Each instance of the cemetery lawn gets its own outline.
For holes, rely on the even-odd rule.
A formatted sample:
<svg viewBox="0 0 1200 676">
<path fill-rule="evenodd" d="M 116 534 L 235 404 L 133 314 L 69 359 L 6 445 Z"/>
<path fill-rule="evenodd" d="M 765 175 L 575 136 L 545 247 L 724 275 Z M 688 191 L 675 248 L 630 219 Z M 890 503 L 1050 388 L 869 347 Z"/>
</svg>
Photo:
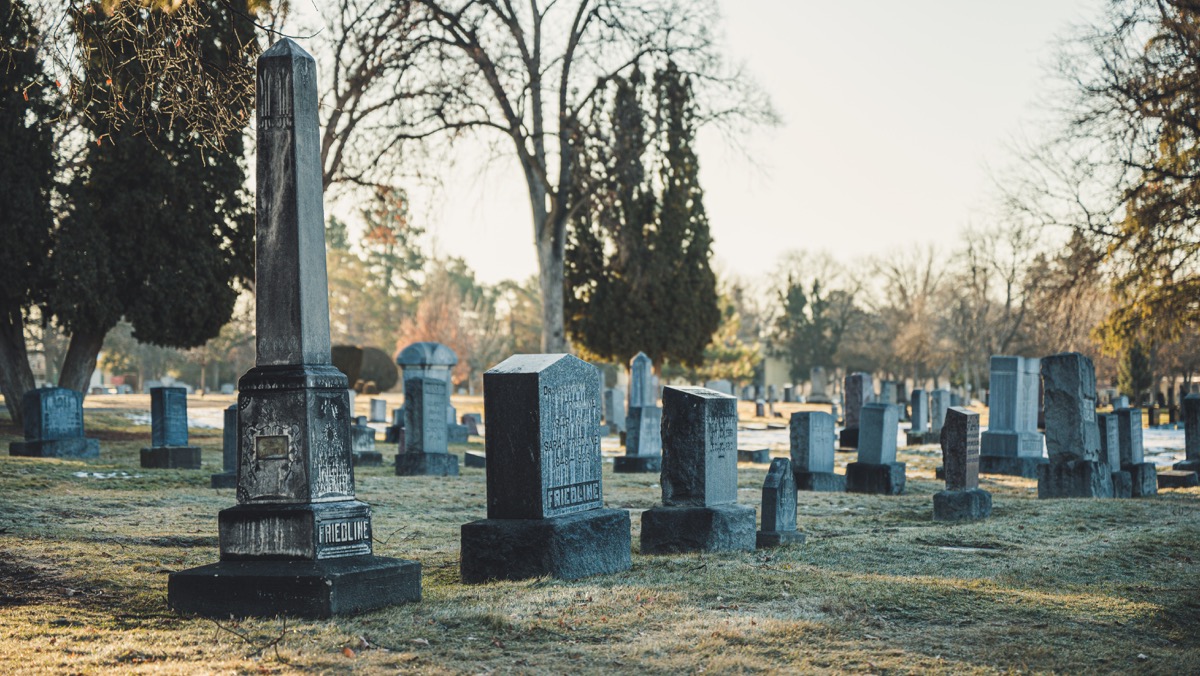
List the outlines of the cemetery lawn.
<svg viewBox="0 0 1200 676">
<path fill-rule="evenodd" d="M 357 469 L 358 495 L 373 506 L 376 554 L 419 560 L 423 567 L 423 602 L 330 621 L 265 620 L 215 621 L 179 617 L 166 609 L 167 573 L 217 561 L 216 511 L 235 504 L 234 491 L 209 489 L 209 475 L 220 470 L 220 430 L 192 429 L 192 444 L 203 447 L 205 468 L 200 471 L 142 470 L 137 456 L 150 434 L 112 408 L 87 408 L 87 434 L 101 439 L 101 460 L 79 461 L 12 458 L 3 450 L 20 432 L 0 416 L 0 671 L 7 673 L 262 673 L 415 671 L 425 673 L 637 673 L 813 671 L 967 673 L 1025 671 L 1194 673 L 1200 664 L 1200 489 L 1169 490 L 1152 499 L 1038 501 L 1034 481 L 985 476 L 996 506 L 989 522 L 955 526 L 932 523 L 933 470 L 941 455 L 933 446 L 900 451 L 909 468 L 908 492 L 896 498 L 800 492 L 799 521 L 809 542 L 789 549 L 729 555 L 642 556 L 638 553 L 639 513 L 660 501 L 656 475 L 614 475 L 606 463 L 605 503 L 633 511 L 634 568 L 627 573 L 569 582 L 545 579 L 466 586 L 458 582 L 459 526 L 485 515 L 485 471 L 465 468 L 459 478 L 395 477 L 390 467 Z M 740 465 L 740 502 L 757 505 L 767 465 Z M 479 409 L 473 401 L 456 401 L 460 413 Z M 839 454 L 839 472 L 852 456 Z"/>
</svg>

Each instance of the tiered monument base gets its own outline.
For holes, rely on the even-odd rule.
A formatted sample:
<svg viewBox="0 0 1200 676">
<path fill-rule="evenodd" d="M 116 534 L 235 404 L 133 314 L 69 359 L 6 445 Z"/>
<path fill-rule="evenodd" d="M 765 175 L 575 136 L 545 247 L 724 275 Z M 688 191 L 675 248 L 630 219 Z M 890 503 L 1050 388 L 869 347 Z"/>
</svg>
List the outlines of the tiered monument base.
<svg viewBox="0 0 1200 676">
<path fill-rule="evenodd" d="M 140 464 L 141 468 L 162 469 L 201 469 L 201 451 L 200 447 L 180 447 L 162 447 L 142 448 L 140 454 Z"/>
<path fill-rule="evenodd" d="M 847 464 L 846 483 L 846 492 L 885 495 L 899 495 L 903 493 L 906 481 L 906 464 L 901 462 L 878 464 L 858 462 L 852 462 Z"/>
<path fill-rule="evenodd" d="M 734 551 L 753 551 L 756 546 L 756 514 L 753 507 L 733 504 L 708 507 L 654 507 L 641 514 L 641 554 L 658 554 L 703 551 L 711 552 Z"/>
<path fill-rule="evenodd" d="M 479 583 L 491 580 L 517 580 L 546 576 L 568 580 L 629 570 L 631 566 L 631 527 L 628 510 L 597 509 L 568 515 L 543 519 L 484 519 L 465 524 L 461 528 L 461 553 L 460 570 L 463 583 Z"/>
<path fill-rule="evenodd" d="M 660 455 L 625 455 L 614 457 L 614 473 L 659 473 L 661 470 L 661 465 L 662 459 Z"/>
<path fill-rule="evenodd" d="M 1047 459 L 1043 457 L 1027 456 L 1007 456 L 979 455 L 979 473 L 988 474 L 1015 476 L 1034 479 L 1038 477 L 1038 468 L 1048 463 Z"/>
<path fill-rule="evenodd" d="M 99 458 L 99 444 L 98 440 L 87 438 L 72 438 L 70 439 L 31 441 L 15 441 L 10 443 L 10 456 L 73 458 Z"/>
<path fill-rule="evenodd" d="M 168 606 L 178 612 L 216 618 L 283 615 L 316 619 L 363 612 L 383 607 L 421 599 L 421 566 L 415 561 L 365 555 L 360 556 L 310 561 L 280 561 L 276 560 L 224 561 L 174 573 L 168 577 Z"/>
<path fill-rule="evenodd" d="M 846 492 L 846 476 L 831 472 L 813 472 L 793 471 L 795 482 L 798 490 L 818 492 Z"/>
<path fill-rule="evenodd" d="M 1038 498 L 1045 499 L 1082 497 L 1087 498 L 1113 497 L 1112 475 L 1105 463 L 1078 460 L 1059 463 L 1047 463 L 1039 467 L 1038 486 Z"/>
<path fill-rule="evenodd" d="M 399 476 L 459 476 L 459 464 L 457 456 L 449 453 L 410 453 L 396 454 L 395 474 Z"/>
<path fill-rule="evenodd" d="M 933 517 L 935 521 L 963 521 L 984 519 L 990 516 L 992 509 L 992 499 L 990 493 L 982 489 L 976 488 L 967 490 L 946 490 L 933 493 Z"/>
</svg>

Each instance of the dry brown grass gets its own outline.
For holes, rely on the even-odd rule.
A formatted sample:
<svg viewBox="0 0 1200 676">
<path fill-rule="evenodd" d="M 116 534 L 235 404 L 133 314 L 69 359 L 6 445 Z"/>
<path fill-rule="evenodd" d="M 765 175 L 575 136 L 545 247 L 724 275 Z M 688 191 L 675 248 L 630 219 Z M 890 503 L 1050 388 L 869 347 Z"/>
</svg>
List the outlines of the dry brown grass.
<svg viewBox="0 0 1200 676">
<path fill-rule="evenodd" d="M 208 489 L 209 475 L 220 468 L 219 430 L 192 430 L 207 465 L 203 471 L 149 471 L 137 467 L 137 452 L 149 439 L 148 427 L 132 428 L 114 403 L 87 410 L 88 432 L 103 439 L 101 460 L 89 462 L 0 458 L 0 671 L 20 673 L 262 673 L 415 671 L 429 673 L 767 672 L 982 673 L 1025 671 L 1195 673 L 1200 659 L 1200 490 L 1167 491 L 1155 499 L 1036 501 L 1033 481 L 985 478 L 995 500 L 994 516 L 984 523 L 950 526 L 930 521 L 935 449 L 904 450 L 910 468 L 908 493 L 897 498 L 801 493 L 798 508 L 808 544 L 784 550 L 731 555 L 640 556 L 637 552 L 638 512 L 659 502 L 656 475 L 606 475 L 606 503 L 633 510 L 635 553 L 631 572 L 573 582 L 543 579 L 465 587 L 457 581 L 458 528 L 484 514 L 484 471 L 467 468 L 459 478 L 394 477 L 389 466 L 358 471 L 359 496 L 372 504 L 379 554 L 416 559 L 424 565 L 423 602 L 333 621 L 255 620 L 222 623 L 178 617 L 165 609 L 166 573 L 216 560 L 216 512 L 234 503 L 233 491 Z M 741 502 L 756 505 L 765 465 L 740 467 Z M 77 471 L 129 473 L 130 478 L 76 478 Z M 14 429 L 3 421 L 0 444 L 16 438 Z M 461 413 L 478 409 L 475 400 L 455 401 Z"/>
</svg>

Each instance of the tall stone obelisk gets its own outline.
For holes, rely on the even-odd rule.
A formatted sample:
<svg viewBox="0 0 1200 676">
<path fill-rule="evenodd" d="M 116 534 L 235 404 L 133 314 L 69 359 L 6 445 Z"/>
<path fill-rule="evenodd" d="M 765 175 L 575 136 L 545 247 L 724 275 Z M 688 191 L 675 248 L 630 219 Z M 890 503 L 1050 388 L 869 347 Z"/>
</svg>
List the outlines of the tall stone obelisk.
<svg viewBox="0 0 1200 676">
<path fill-rule="evenodd" d="M 345 376 L 332 365 L 330 340 L 315 60 L 291 40 L 283 38 L 258 59 L 257 85 L 256 364 L 239 382 L 237 505 L 219 513 L 220 562 L 171 574 L 168 584 L 168 604 L 177 611 L 212 616 L 275 616 L 327 617 L 420 599 L 420 566 L 417 562 L 373 556 L 370 507 L 355 498 L 351 440 L 352 417 Z"/>
</svg>

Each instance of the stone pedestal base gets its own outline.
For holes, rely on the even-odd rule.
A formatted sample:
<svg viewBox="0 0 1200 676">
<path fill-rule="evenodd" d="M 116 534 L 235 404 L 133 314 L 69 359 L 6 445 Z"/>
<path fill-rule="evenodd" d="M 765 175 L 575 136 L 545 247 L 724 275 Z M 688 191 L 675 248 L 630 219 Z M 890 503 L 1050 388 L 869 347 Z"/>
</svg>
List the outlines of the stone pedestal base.
<svg viewBox="0 0 1200 676">
<path fill-rule="evenodd" d="M 798 491 L 799 490 L 818 492 L 846 492 L 846 476 L 830 472 L 805 472 L 797 470 L 793 472 Z"/>
<path fill-rule="evenodd" d="M 1166 470 L 1157 473 L 1158 488 L 1184 488 L 1200 486 L 1200 476 L 1194 471 Z"/>
<path fill-rule="evenodd" d="M 661 456 L 651 456 L 625 455 L 614 457 L 614 473 L 656 473 L 661 472 Z"/>
<path fill-rule="evenodd" d="M 1038 478 L 1038 467 L 1048 463 L 1047 459 L 1042 457 L 1022 456 L 1001 456 L 979 455 L 979 473 L 984 474 L 992 474 L 1014 476 L 1033 479 Z"/>
<path fill-rule="evenodd" d="M 763 549 L 798 544 L 803 544 L 806 540 L 806 534 L 794 530 L 781 532 L 773 531 L 757 531 L 756 536 L 756 549 Z"/>
<path fill-rule="evenodd" d="M 381 452 L 375 451 L 361 451 L 352 453 L 352 461 L 354 466 L 382 466 L 383 462 L 383 456 Z"/>
<path fill-rule="evenodd" d="M 39 457 L 78 458 L 97 458 L 99 454 L 99 444 L 97 440 L 79 437 L 70 439 L 31 441 L 15 441 L 10 443 L 10 456 Z"/>
<path fill-rule="evenodd" d="M 168 469 L 201 469 L 201 448 L 190 447 L 162 447 L 142 448 L 140 454 L 140 467 L 145 468 Z"/>
<path fill-rule="evenodd" d="M 399 476 L 459 476 L 459 465 L 457 456 L 446 453 L 400 453 L 395 456 L 395 474 Z"/>
<path fill-rule="evenodd" d="M 1112 498 L 1127 499 L 1132 497 L 1132 479 L 1129 472 L 1125 471 L 1111 472 L 1113 491 Z"/>
<path fill-rule="evenodd" d="M 846 485 L 846 492 L 886 495 L 899 495 L 903 493 L 906 480 L 906 464 L 900 462 L 885 464 L 877 464 L 857 462 L 847 464 Z"/>
<path fill-rule="evenodd" d="M 980 520 L 990 517 L 992 509 L 992 498 L 989 492 L 978 488 L 968 490 L 954 491 L 946 490 L 938 492 L 933 495 L 933 520 L 938 521 L 957 521 Z"/>
<path fill-rule="evenodd" d="M 1049 463 L 1039 466 L 1038 487 L 1038 499 L 1069 498 L 1075 497 L 1094 498 L 1112 497 L 1113 490 L 1111 473 L 1105 463 L 1090 461 L 1069 461 L 1058 463 Z"/>
<path fill-rule="evenodd" d="M 756 527 L 755 508 L 734 504 L 708 507 L 672 507 L 660 506 L 644 511 L 641 517 L 641 554 L 660 554 L 701 551 L 712 552 L 735 551 L 754 551 L 756 542 Z"/>
<path fill-rule="evenodd" d="M 859 428 L 845 428 L 839 432 L 839 451 L 852 451 L 857 449 L 859 432 Z"/>
<path fill-rule="evenodd" d="M 463 583 L 479 583 L 497 579 L 517 580 L 546 576 L 569 580 L 595 575 L 625 571 L 631 568 L 631 525 L 627 510 L 597 509 L 568 515 L 543 519 L 484 519 L 465 524 L 461 527 L 461 553 L 460 570 Z"/>
<path fill-rule="evenodd" d="M 737 450 L 739 463 L 752 463 L 765 464 L 771 462 L 769 449 L 741 449 Z"/>
<path fill-rule="evenodd" d="M 1175 464 L 1173 467 L 1174 470 L 1183 471 L 1200 472 L 1200 460 L 1185 460 Z"/>
<path fill-rule="evenodd" d="M 1122 466 L 1122 470 L 1130 473 L 1132 484 L 1132 497 L 1146 497 L 1156 495 L 1158 485 L 1156 469 L 1154 463 L 1140 463 Z"/>
<path fill-rule="evenodd" d="M 237 488 L 237 476 L 236 472 L 225 472 L 211 475 L 211 488 L 217 489 L 222 488 Z"/>
<path fill-rule="evenodd" d="M 280 615 L 317 619 L 357 613 L 421 599 L 421 570 L 419 562 L 366 555 L 361 556 L 310 561 L 253 560 L 249 561 L 226 561 L 172 573 L 168 578 L 168 606 L 177 612 L 215 618 L 256 616 L 269 617 Z"/>
<path fill-rule="evenodd" d="M 464 463 L 466 467 L 486 468 L 486 458 L 485 454 L 471 451 L 466 451 L 464 454 Z"/>
</svg>

